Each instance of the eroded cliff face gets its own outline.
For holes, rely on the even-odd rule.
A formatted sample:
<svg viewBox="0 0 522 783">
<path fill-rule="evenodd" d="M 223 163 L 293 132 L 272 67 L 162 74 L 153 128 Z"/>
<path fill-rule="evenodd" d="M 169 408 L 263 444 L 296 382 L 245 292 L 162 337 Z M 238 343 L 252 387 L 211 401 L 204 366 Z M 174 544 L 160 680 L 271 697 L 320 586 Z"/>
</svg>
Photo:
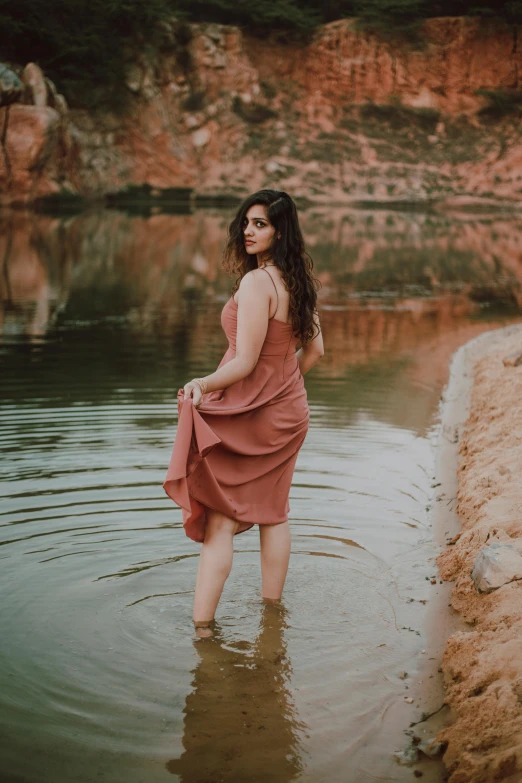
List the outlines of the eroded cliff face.
<svg viewBox="0 0 522 783">
<path fill-rule="evenodd" d="M 508 114 L 502 120 L 481 112 L 488 100 L 477 91 L 517 91 L 522 60 L 516 27 L 485 28 L 476 21 L 462 18 L 432 19 L 425 24 L 423 49 L 398 47 L 356 29 L 353 20 L 343 20 L 321 27 L 307 44 L 283 44 L 256 38 L 237 28 L 211 24 L 191 25 L 185 44 L 181 44 L 177 21 L 165 26 L 162 43 L 154 55 L 138 53 L 123 90 L 131 94 L 126 114 L 65 111 L 62 98 L 48 85 L 46 106 L 34 75 L 21 103 L 0 110 L 1 127 L 9 110 L 4 153 L 0 158 L 0 180 L 5 201 L 30 201 L 37 197 L 66 191 L 92 198 L 134 186 L 148 185 L 153 189 L 188 188 L 201 195 L 244 195 L 260 187 L 285 188 L 297 197 L 320 201 L 459 200 L 481 197 L 521 201 L 522 147 L 517 119 Z"/>
</svg>

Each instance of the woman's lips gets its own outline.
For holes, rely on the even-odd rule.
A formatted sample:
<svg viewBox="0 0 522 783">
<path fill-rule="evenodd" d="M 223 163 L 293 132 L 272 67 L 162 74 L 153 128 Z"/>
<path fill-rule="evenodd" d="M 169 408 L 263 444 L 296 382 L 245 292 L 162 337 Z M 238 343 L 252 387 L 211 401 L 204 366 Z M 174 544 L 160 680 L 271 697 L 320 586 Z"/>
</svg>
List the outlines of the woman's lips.
<svg viewBox="0 0 522 783">
<path fill-rule="evenodd" d="M 256 243 L 252 241 L 251 241 L 246 241 L 245 244 L 247 245 L 251 245 Z"/>
</svg>

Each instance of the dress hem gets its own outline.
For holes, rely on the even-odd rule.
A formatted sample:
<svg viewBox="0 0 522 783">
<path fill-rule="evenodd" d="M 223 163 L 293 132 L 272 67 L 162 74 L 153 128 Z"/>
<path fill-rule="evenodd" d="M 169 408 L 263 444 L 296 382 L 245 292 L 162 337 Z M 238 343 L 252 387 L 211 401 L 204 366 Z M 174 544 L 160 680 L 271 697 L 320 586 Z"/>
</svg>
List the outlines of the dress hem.
<svg viewBox="0 0 522 783">
<path fill-rule="evenodd" d="M 204 513 L 206 516 L 206 508 L 222 514 L 231 520 L 240 524 L 247 524 L 247 527 L 237 531 L 234 536 L 238 535 L 241 533 L 246 532 L 256 525 L 261 526 L 275 526 L 289 521 L 288 516 L 282 520 L 274 522 L 251 522 L 247 520 L 240 520 L 227 514 L 219 509 L 209 506 L 207 502 L 204 502 L 191 492 L 189 492 L 189 496 L 198 503 L 205 509 Z M 183 525 L 188 536 L 187 526 L 184 522 Z M 204 543 L 204 537 L 202 540 L 198 540 L 197 543 Z M 190 535 L 189 537 L 196 541 Z"/>
</svg>

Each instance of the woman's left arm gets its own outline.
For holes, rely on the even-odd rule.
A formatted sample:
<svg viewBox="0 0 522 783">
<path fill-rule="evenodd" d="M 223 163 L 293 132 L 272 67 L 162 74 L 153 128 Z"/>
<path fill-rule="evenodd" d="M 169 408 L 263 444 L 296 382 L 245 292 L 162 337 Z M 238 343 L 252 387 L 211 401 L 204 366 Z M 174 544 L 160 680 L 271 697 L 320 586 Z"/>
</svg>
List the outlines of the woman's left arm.
<svg viewBox="0 0 522 783">
<path fill-rule="evenodd" d="M 251 270 L 242 278 L 239 288 L 239 293 L 237 318 L 236 351 L 235 357 L 213 373 L 202 378 L 206 383 L 206 393 L 224 389 L 241 380 L 250 374 L 256 366 L 263 343 L 267 333 L 270 301 L 270 295 L 265 283 L 257 274 L 258 270 Z M 192 381 L 184 386 L 185 397 L 192 397 L 195 405 L 199 404 L 201 397 L 199 385 Z"/>
</svg>

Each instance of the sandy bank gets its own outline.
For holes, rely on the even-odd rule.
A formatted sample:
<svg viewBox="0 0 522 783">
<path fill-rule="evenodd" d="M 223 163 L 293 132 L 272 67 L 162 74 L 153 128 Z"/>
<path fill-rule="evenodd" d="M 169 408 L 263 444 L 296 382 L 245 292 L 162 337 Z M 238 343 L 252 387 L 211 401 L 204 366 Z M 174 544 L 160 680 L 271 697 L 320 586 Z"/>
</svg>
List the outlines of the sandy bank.
<svg viewBox="0 0 522 783">
<path fill-rule="evenodd" d="M 453 425 L 445 429 L 444 436 L 458 445 L 458 460 L 456 498 L 438 497 L 442 508 L 448 506 L 448 516 L 455 505 L 460 523 L 459 533 L 446 532 L 446 546 L 437 559 L 441 578 L 454 583 L 451 592 L 451 605 L 467 625 L 453 634 L 447 640 L 442 659 L 446 703 L 455 717 L 454 722 L 440 731 L 437 739 L 448 744 L 443 759 L 448 772 L 448 783 L 488 783 L 492 781 L 522 782 L 522 577 L 522 573 L 491 592 L 479 592 L 471 575 L 478 553 L 495 542 L 510 544 L 522 556 L 522 366 L 504 366 L 502 359 L 518 350 L 522 353 L 522 325 L 516 325 L 482 335 L 461 348 L 455 358 L 452 371 L 461 377 L 449 385 L 446 406 L 453 415 Z"/>
</svg>

